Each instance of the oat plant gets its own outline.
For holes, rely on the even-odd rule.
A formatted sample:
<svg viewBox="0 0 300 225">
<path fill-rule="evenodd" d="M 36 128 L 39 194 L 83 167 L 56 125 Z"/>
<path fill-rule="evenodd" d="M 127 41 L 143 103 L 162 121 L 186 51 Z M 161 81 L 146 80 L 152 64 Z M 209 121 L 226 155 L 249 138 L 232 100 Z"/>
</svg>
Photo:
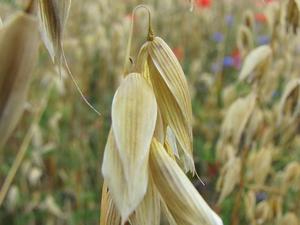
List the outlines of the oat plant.
<svg viewBox="0 0 300 225">
<path fill-rule="evenodd" d="M 37 0 L 39 9 L 38 12 L 39 24 L 41 35 L 43 42 L 46 47 L 51 58 L 53 63 L 57 66 L 60 76 L 62 76 L 62 69 L 65 69 L 68 75 L 71 79 L 81 97 L 88 106 L 99 115 L 100 114 L 91 104 L 84 95 L 68 65 L 67 59 L 66 59 L 63 46 L 63 41 L 62 41 L 67 19 L 68 17 L 72 1 L 70 0 Z"/>
<path fill-rule="evenodd" d="M 27 94 L 31 79 L 32 72 L 37 60 L 39 43 L 39 37 L 38 22 L 33 13 L 33 12 L 30 4 L 29 7 L 24 11 L 16 13 L 9 21 L 5 21 L 2 27 L 0 25 L 0 107 L 0 150 L 4 145 L 16 126 L 22 115 Z"/>
<path fill-rule="evenodd" d="M 163 39 L 154 35 L 151 24 L 151 14 L 148 8 L 144 6 L 139 6 L 135 9 L 143 7 L 147 9 L 149 14 L 149 28 L 146 42 L 141 48 L 131 72 L 123 73 L 124 77 L 113 98 L 111 115 L 112 123 L 104 152 L 102 171 L 104 179 L 104 185 L 102 193 L 101 220 L 101 225 L 131 224 L 136 225 L 160 225 L 161 210 L 171 224 L 186 225 L 220 225 L 222 221 L 203 199 L 184 173 L 188 171 L 195 172 L 192 147 L 192 117 L 191 100 L 185 75 L 176 57 Z M 126 67 L 124 71 L 130 71 Z"/>
</svg>

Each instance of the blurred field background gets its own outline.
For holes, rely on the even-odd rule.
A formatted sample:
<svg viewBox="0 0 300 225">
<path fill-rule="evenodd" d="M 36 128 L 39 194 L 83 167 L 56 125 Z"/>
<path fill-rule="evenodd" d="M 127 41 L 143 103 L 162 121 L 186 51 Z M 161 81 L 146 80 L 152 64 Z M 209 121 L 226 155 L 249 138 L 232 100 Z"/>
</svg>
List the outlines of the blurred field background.
<svg viewBox="0 0 300 225">
<path fill-rule="evenodd" d="M 193 177 L 194 184 L 209 204 L 222 218 L 225 224 L 263 224 L 300 225 L 300 146 L 299 111 L 300 101 L 299 62 L 300 44 L 298 35 L 287 29 L 286 18 L 276 11 L 284 13 L 285 8 L 278 8 L 279 1 L 250 0 L 246 1 L 216 0 L 195 0 L 194 9 L 190 10 L 190 2 L 183 0 L 151 0 L 143 2 L 132 0 L 91 0 L 79 1 L 73 0 L 63 42 L 68 63 L 85 96 L 103 114 L 99 116 L 84 104 L 71 81 L 64 71 L 61 79 L 42 42 L 39 51 L 39 58 L 33 74 L 24 113 L 20 122 L 0 153 L 0 185 L 3 183 L 26 136 L 32 131 L 28 149 L 0 210 L 0 225 L 27 225 L 99 224 L 102 179 L 100 169 L 104 147 L 111 122 L 110 117 L 112 98 L 122 76 L 126 48 L 131 19 L 135 21 L 132 53 L 134 57 L 145 39 L 147 28 L 147 16 L 142 10 L 133 18 L 131 12 L 136 5 L 143 3 L 151 7 L 155 34 L 167 41 L 180 61 L 188 80 L 193 100 L 194 128 L 194 154 L 197 170 L 205 186 Z M 252 83 L 237 81 L 245 58 L 250 51 L 260 45 L 271 45 L 273 53 L 258 85 L 258 102 L 254 108 L 245 100 L 254 88 Z M 0 0 L 0 16 L 4 22 L 27 4 L 24 0 Z M 233 114 L 228 116 L 231 106 L 239 97 L 244 98 Z M 236 130 L 241 132 L 237 143 L 228 136 Z M 247 28 L 245 38 L 239 32 L 242 24 Z M 43 113 L 39 122 L 34 122 L 39 112 Z M 224 118 L 230 121 L 226 128 Z"/>
</svg>

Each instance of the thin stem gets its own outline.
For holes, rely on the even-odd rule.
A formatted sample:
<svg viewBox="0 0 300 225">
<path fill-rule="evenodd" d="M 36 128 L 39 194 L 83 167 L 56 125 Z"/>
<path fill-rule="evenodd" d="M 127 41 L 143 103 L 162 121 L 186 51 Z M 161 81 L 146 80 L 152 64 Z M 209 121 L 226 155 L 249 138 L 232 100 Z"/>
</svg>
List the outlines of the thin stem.
<svg viewBox="0 0 300 225">
<path fill-rule="evenodd" d="M 124 68 L 123 75 L 126 76 L 128 72 L 129 69 L 128 69 L 130 61 L 130 54 L 132 42 L 133 29 L 134 25 L 134 18 L 137 11 L 137 10 L 142 8 L 147 10 L 148 14 L 148 30 L 147 39 L 148 41 L 152 41 L 154 37 L 154 33 L 152 29 L 152 25 L 151 12 L 147 5 L 139 5 L 135 7 L 132 12 L 132 18 L 130 30 L 127 46 L 125 56 Z"/>
<path fill-rule="evenodd" d="M 35 115 L 33 122 L 29 130 L 26 134 L 25 138 L 23 140 L 22 144 L 10 170 L 5 180 L 0 192 L 0 206 L 2 205 L 5 198 L 9 189 L 18 170 L 23 160 L 24 159 L 33 135 L 35 126 L 38 124 L 44 111 L 46 108 L 49 98 L 49 96 L 53 86 L 53 84 L 51 84 L 46 93 L 41 103 L 40 108 Z"/>
<path fill-rule="evenodd" d="M 67 62 L 64 52 L 62 50 L 62 56 L 64 61 L 64 65 L 67 71 L 67 73 L 70 77 L 75 86 L 81 97 L 88 106 L 95 112 L 100 116 L 101 116 L 101 113 L 93 106 L 89 102 L 83 94 L 79 86 L 70 69 Z"/>
<path fill-rule="evenodd" d="M 231 223 L 232 225 L 236 225 L 240 224 L 240 216 L 242 197 L 244 190 L 245 186 L 244 182 L 246 167 L 246 163 L 248 156 L 248 148 L 245 148 L 242 154 L 242 160 L 241 164 L 242 166 L 240 174 L 240 178 L 239 189 L 235 199 L 234 207 L 232 212 Z"/>
</svg>

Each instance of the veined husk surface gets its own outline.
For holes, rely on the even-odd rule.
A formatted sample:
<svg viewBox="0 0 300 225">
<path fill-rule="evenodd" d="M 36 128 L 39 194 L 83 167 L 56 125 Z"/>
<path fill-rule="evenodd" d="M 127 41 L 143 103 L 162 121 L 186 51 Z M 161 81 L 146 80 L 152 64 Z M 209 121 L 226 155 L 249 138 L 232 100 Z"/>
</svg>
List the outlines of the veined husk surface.
<svg viewBox="0 0 300 225">
<path fill-rule="evenodd" d="M 105 149 L 102 167 L 102 173 L 107 184 L 111 198 L 121 218 L 121 224 L 128 222 L 133 225 L 141 224 L 146 225 L 160 225 L 160 208 L 162 208 L 171 224 L 186 225 L 220 225 L 222 221 L 205 202 L 179 166 L 181 160 L 177 152 L 177 142 L 185 158 L 186 171 L 190 170 L 194 172 L 194 166 L 192 152 L 192 122 L 191 101 L 188 91 L 187 82 L 179 63 L 174 55 L 165 42 L 160 38 L 155 38 L 143 46 L 139 54 L 137 63 L 138 73 L 131 73 L 125 76 L 114 96 L 112 107 L 112 125 Z M 102 215 L 116 215 L 112 212 L 107 212 L 108 207 L 103 207 Z"/>
<path fill-rule="evenodd" d="M 178 60 L 166 42 L 161 37 L 154 37 L 153 39 L 146 42 L 142 47 L 139 53 L 137 64 L 137 68 L 148 81 L 153 88 L 157 102 L 159 108 L 162 116 L 165 132 L 168 126 L 176 138 L 176 142 L 178 143 L 178 148 L 182 153 L 179 160 L 181 161 L 185 172 L 192 171 L 194 174 L 195 170 L 193 156 L 193 146 L 192 123 L 193 118 L 192 115 L 191 99 L 186 78 Z M 178 156 L 177 149 L 174 150 Z"/>
</svg>

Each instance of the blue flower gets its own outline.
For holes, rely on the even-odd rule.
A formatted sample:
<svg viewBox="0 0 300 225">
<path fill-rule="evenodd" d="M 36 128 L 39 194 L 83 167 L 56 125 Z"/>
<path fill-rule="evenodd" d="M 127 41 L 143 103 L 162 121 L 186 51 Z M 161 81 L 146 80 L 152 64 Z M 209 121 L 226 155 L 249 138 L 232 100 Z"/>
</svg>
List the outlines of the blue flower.
<svg viewBox="0 0 300 225">
<path fill-rule="evenodd" d="M 234 21 L 234 16 L 232 15 L 226 15 L 225 18 L 226 23 L 228 26 L 232 26 Z"/>
<path fill-rule="evenodd" d="M 215 32 L 213 35 L 212 39 L 216 42 L 219 43 L 223 41 L 224 39 L 224 35 L 223 34 L 219 32 Z"/>
<path fill-rule="evenodd" d="M 260 192 L 256 194 L 256 203 L 258 203 L 267 199 L 268 198 L 268 194 L 265 192 Z"/>
<path fill-rule="evenodd" d="M 223 66 L 226 67 L 232 67 L 234 64 L 234 58 L 230 56 L 225 56 L 223 60 Z"/>
<path fill-rule="evenodd" d="M 257 41 L 260 45 L 264 45 L 269 43 L 270 41 L 270 40 L 269 36 L 265 35 L 261 35 L 263 36 L 259 36 L 257 39 Z"/>
</svg>

